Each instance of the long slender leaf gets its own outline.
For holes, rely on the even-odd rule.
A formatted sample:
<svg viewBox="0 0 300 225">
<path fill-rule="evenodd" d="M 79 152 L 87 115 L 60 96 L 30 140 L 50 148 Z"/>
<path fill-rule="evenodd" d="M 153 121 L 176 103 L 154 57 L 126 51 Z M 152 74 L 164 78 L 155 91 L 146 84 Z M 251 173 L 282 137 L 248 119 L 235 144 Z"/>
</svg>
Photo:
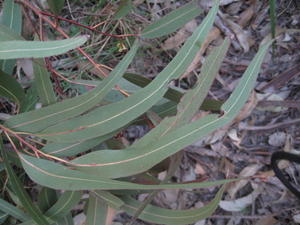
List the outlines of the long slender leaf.
<svg viewBox="0 0 300 225">
<path fill-rule="evenodd" d="M 157 126 L 149 132 L 146 136 L 134 143 L 131 147 L 136 148 L 141 148 L 150 144 L 153 140 L 157 140 L 161 137 L 173 130 L 182 126 L 190 122 L 195 114 L 199 109 L 203 102 L 216 76 L 229 46 L 229 40 L 227 39 L 222 45 L 217 48 L 215 48 L 207 58 L 204 63 L 201 70 L 198 81 L 193 89 L 188 91 L 182 98 L 177 108 L 178 108 L 176 116 L 171 118 L 167 118 L 163 121 Z"/>
<path fill-rule="evenodd" d="M 211 215 L 216 209 L 222 197 L 224 190 L 223 186 L 218 192 L 213 200 L 206 205 L 198 209 L 186 210 L 174 210 L 164 209 L 156 206 L 148 205 L 140 215 L 139 218 L 143 220 L 151 223 L 160 224 L 180 225 L 191 224 L 195 223 L 200 220 L 204 219 Z M 133 215 L 140 206 L 141 204 L 140 202 L 130 197 L 126 196 L 121 198 L 126 204 L 121 208 L 131 215 Z"/>
<path fill-rule="evenodd" d="M 29 58 L 39 58 L 57 55 L 64 53 L 70 50 L 80 46 L 87 41 L 87 36 L 80 36 L 82 37 L 71 38 L 63 40 L 47 41 L 21 41 L 17 40 L 13 41 L 4 41 L 0 42 L 0 59 L 6 59 Z"/>
<path fill-rule="evenodd" d="M 0 149 L 5 162 L 6 170 L 8 174 L 9 180 L 23 206 L 35 222 L 40 225 L 49 225 L 49 223 L 47 222 L 39 208 L 36 207 L 32 202 L 29 195 L 28 194 L 24 188 L 23 185 L 13 170 L 11 166 L 8 161 L 8 158 L 6 153 L 3 149 L 3 144 L 1 139 L 0 141 L 1 141 L 0 145 Z"/>
<path fill-rule="evenodd" d="M 119 7 L 118 7 L 117 11 L 114 16 L 113 19 L 116 20 L 122 19 L 124 17 L 131 11 L 133 7 L 132 0 L 121 0 L 120 3 Z"/>
<path fill-rule="evenodd" d="M 17 40 L 22 40 L 24 39 L 20 36 L 10 28 L 7 26 L 3 24 L 0 24 L 0 41 L 4 41 Z"/>
<path fill-rule="evenodd" d="M 101 199 L 106 202 L 109 206 L 115 209 L 120 209 L 124 204 L 124 202 L 119 198 L 107 191 L 91 191 L 95 196 L 96 197 Z"/>
<path fill-rule="evenodd" d="M 19 5 L 14 3 L 14 0 L 5 0 L 3 4 L 3 13 L 1 17 L 1 24 L 6 26 L 8 29 L 16 34 L 16 35 L 13 36 L 17 36 L 21 34 L 22 24 L 22 16 L 21 9 Z M 15 66 L 16 60 L 3 60 L 1 61 L 0 62 L 0 69 L 6 73 L 11 74 L 12 74 L 14 66 Z M 14 38 L 8 40 L 17 40 L 20 38 L 16 37 L 12 37 Z M 0 30 L 3 28 L 1 25 Z M 7 37 L 7 34 L 4 35 Z"/>
<path fill-rule="evenodd" d="M 163 17 L 157 21 L 150 25 L 142 32 L 141 37 L 146 38 L 153 38 L 160 37 L 162 36 L 173 32 L 200 14 L 202 11 L 198 6 L 196 1 L 192 1 L 194 2 L 189 3 L 184 6 L 177 9 L 173 11 L 166 16 Z"/>
<path fill-rule="evenodd" d="M 32 111 L 17 115 L 11 118 L 5 122 L 5 126 L 18 130 L 22 131 L 33 132 L 37 132 L 64 119 L 66 119 L 80 114 L 86 111 L 101 101 L 105 96 L 120 79 L 123 74 L 132 60 L 139 46 L 138 42 L 136 42 L 120 63 L 114 69 L 107 78 L 91 91 L 77 97 L 39 109 L 39 110 Z M 75 142 L 72 140 L 68 142 Z"/>
<path fill-rule="evenodd" d="M 2 199 L 0 199 L 0 210 L 5 213 L 12 216 L 17 219 L 21 221 L 25 221 L 31 218 L 21 210 L 18 208 L 14 206 L 6 201 Z"/>
<path fill-rule="evenodd" d="M 45 214 L 48 217 L 52 219 L 55 219 L 66 216 L 75 205 L 80 201 L 82 194 L 80 191 L 67 191 L 62 194 L 58 200 Z"/>
<path fill-rule="evenodd" d="M 14 31 L 16 34 L 20 34 L 21 33 L 22 25 L 22 18 L 21 9 L 19 5 L 14 3 L 14 0 L 5 0 L 3 4 L 3 13 L 1 17 L 1 24 L 5 25 L 6 26 L 10 29 Z"/>
<path fill-rule="evenodd" d="M 4 212 L 0 211 L 0 224 L 3 224 L 8 217 L 10 215 Z"/>
<path fill-rule="evenodd" d="M 43 59 L 36 59 L 34 60 L 33 61 L 33 65 L 35 82 L 38 94 L 39 94 L 40 100 L 43 106 L 46 106 L 52 104 L 56 102 L 56 97 L 53 89 L 51 80 L 50 79 L 50 75 L 46 68 L 46 65 Z"/>
<path fill-rule="evenodd" d="M 127 124 L 132 120 L 142 114 L 150 108 L 164 95 L 168 88 L 167 89 L 168 82 L 180 76 L 192 61 L 199 49 L 198 42 L 203 43 L 212 25 L 218 9 L 217 3 L 211 10 L 202 23 L 194 32 L 192 36 L 187 41 L 174 58 L 168 65 L 146 88 L 139 90 L 132 95 L 122 101 L 103 106 L 90 112 L 83 116 L 55 125 L 44 130 L 39 136 L 55 142 L 69 142 L 75 139 L 89 139 L 97 136 L 101 136 L 111 132 Z"/>
<path fill-rule="evenodd" d="M 148 147 L 138 148 L 130 147 L 124 150 L 107 150 L 95 151 L 73 160 L 73 163 L 80 164 L 92 164 L 92 167 L 78 167 L 77 169 L 90 174 L 102 174 L 107 177 L 111 178 L 115 178 L 127 176 L 143 172 L 152 167 L 160 161 L 177 152 L 181 149 L 203 137 L 208 134 L 232 121 L 246 101 L 252 89 L 265 55 L 271 42 L 269 42 L 262 47 L 256 55 L 247 69 L 238 85 L 228 100 L 226 101 L 222 107 L 224 113 L 223 115 L 213 114 L 208 115 L 194 122 L 181 127 L 171 132 L 160 138 L 161 140 L 157 142 L 155 138 Z"/>
<path fill-rule="evenodd" d="M 41 185 L 44 186 L 55 189 L 74 190 L 147 190 L 170 189 L 193 188 L 202 188 L 215 186 L 239 180 L 237 179 L 231 179 L 198 183 L 173 184 L 155 185 L 148 185 L 136 184 L 128 182 L 122 181 L 112 180 L 107 178 L 99 177 L 99 175 L 92 175 L 80 172 L 81 171 L 74 170 L 50 161 L 33 157 L 26 155 L 20 153 L 19 156 L 22 162 L 22 164 L 26 172 L 32 180 Z"/>
<path fill-rule="evenodd" d="M 109 213 L 112 209 L 108 206 L 106 202 L 101 199 L 96 197 L 92 192 L 89 197 L 88 204 L 87 212 L 86 217 L 86 225 L 93 225 L 98 224 L 105 225 L 107 224 L 107 220 L 112 219 L 109 215 Z"/>
<path fill-rule="evenodd" d="M 13 101 L 21 108 L 25 107 L 24 103 L 25 99 L 25 94 L 23 89 L 20 85 L 16 80 L 15 78 L 7 74 L 0 70 L 0 96 L 8 98 L 8 99 Z"/>
<path fill-rule="evenodd" d="M 47 211 L 50 207 L 54 205 L 57 200 L 57 195 L 56 190 L 51 189 L 49 188 L 43 187 L 41 191 L 39 192 L 38 197 L 38 202 L 37 200 L 38 206 L 43 213 Z"/>
</svg>

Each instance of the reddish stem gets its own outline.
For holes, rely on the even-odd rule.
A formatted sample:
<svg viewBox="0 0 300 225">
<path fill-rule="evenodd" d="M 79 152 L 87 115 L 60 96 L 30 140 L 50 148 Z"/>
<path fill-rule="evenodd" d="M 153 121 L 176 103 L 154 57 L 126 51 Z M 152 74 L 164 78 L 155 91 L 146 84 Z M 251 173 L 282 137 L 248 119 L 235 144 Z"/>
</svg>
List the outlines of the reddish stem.
<svg viewBox="0 0 300 225">
<path fill-rule="evenodd" d="M 100 31 L 95 29 L 95 27 L 91 27 L 77 22 L 72 20 L 71 20 L 58 16 L 48 13 L 49 12 L 40 11 L 41 14 L 52 17 L 56 19 L 62 20 L 76 25 L 87 29 L 91 31 L 93 31 L 101 34 L 107 36 L 119 38 L 135 36 L 141 36 L 138 34 L 128 34 L 120 35 L 112 34 Z"/>
</svg>

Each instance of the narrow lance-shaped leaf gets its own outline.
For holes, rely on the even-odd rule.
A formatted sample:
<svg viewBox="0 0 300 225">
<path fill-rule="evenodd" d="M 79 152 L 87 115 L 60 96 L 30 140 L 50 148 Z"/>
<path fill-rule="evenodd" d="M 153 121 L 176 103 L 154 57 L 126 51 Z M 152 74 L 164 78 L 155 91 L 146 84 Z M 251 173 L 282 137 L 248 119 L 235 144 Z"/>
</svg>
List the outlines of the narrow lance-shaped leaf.
<svg viewBox="0 0 300 225">
<path fill-rule="evenodd" d="M 212 201 L 206 205 L 198 209 L 186 210 L 175 210 L 165 209 L 158 207 L 150 205 L 147 206 L 140 215 L 139 218 L 150 223 L 161 224 L 179 225 L 192 224 L 204 219 L 212 215 L 212 214 L 216 209 L 222 197 L 224 190 L 224 185 L 218 192 Z M 126 196 L 121 198 L 125 203 L 122 209 L 129 214 L 133 215 L 140 206 L 141 204 L 140 202 L 130 197 Z"/>
<path fill-rule="evenodd" d="M 201 73 L 196 84 L 194 88 L 188 91 L 182 98 L 178 106 L 177 115 L 171 118 L 167 118 L 157 126 L 153 129 L 145 136 L 133 144 L 131 147 L 136 148 L 141 148 L 148 145 L 156 139 L 158 141 L 160 137 L 161 137 L 173 130 L 182 126 L 190 122 L 195 114 L 199 109 L 208 93 L 209 90 L 216 76 L 229 46 L 229 41 L 227 38 L 222 45 L 214 49 L 211 53 L 206 59 L 201 69 Z"/>
<path fill-rule="evenodd" d="M 57 195 L 56 190 L 51 189 L 49 188 L 43 187 L 39 193 L 38 195 L 37 204 L 40 209 L 43 213 L 49 209 L 52 205 L 54 205 L 57 200 Z"/>
<path fill-rule="evenodd" d="M 111 224 L 113 217 L 115 213 L 115 210 L 109 207 L 106 202 L 101 199 L 97 197 L 92 193 L 90 193 L 89 197 L 87 210 L 86 217 L 86 225 L 94 225 L 96 224 L 107 225 Z"/>
<path fill-rule="evenodd" d="M 12 41 L 4 41 L 0 42 L 0 59 L 6 59 L 29 58 L 40 58 L 52 56 L 61 54 L 80 46 L 87 41 L 87 36 L 80 36 L 82 37 L 69 38 L 64 40 L 46 41 L 22 41 L 18 40 Z"/>
<path fill-rule="evenodd" d="M 11 166 L 8 161 L 8 158 L 6 153 L 3 149 L 3 148 L 2 138 L 0 141 L 0 149 L 5 163 L 6 169 L 9 179 L 9 180 L 21 203 L 28 213 L 37 224 L 42 225 L 49 225 L 49 223 L 47 222 L 39 208 L 36 207 L 31 200 L 30 197 L 24 188 L 23 185 L 13 170 Z"/>
<path fill-rule="evenodd" d="M 133 7 L 132 0 L 121 0 L 118 8 L 117 11 L 114 16 L 113 19 L 116 20 L 122 19 L 124 17 L 131 11 Z"/>
<path fill-rule="evenodd" d="M 139 90 L 132 95 L 120 102 L 113 103 L 96 109 L 80 117 L 72 119 L 45 129 L 39 136 L 55 142 L 69 142 L 75 139 L 79 140 L 91 138 L 104 135 L 124 126 L 134 119 L 142 114 L 153 106 L 166 92 L 168 83 L 173 79 L 177 78 L 184 72 L 199 50 L 199 42 L 203 43 L 212 25 L 218 9 L 218 5 L 215 5 L 198 28 L 194 31 L 193 35 L 189 38 L 174 58 L 167 66 L 148 86 L 143 89 Z"/>
<path fill-rule="evenodd" d="M 40 109 L 20 114 L 11 118 L 5 122 L 5 126 L 6 126 L 19 131 L 33 132 L 37 132 L 64 119 L 66 119 L 80 114 L 86 111 L 101 101 L 120 79 L 135 55 L 139 45 L 137 41 L 123 59 L 115 68 L 110 74 L 109 77 L 104 80 L 97 87 L 90 91 L 85 94 L 69 99 L 63 101 Z M 73 142 L 74 140 L 68 141 Z"/>
<path fill-rule="evenodd" d="M 33 59 L 34 78 L 38 94 L 39 94 L 40 100 L 43 106 L 46 106 L 52 104 L 56 102 L 56 97 L 53 89 L 51 80 L 50 79 L 50 75 L 46 68 L 46 65 L 43 59 L 35 59 L 34 61 Z"/>
<path fill-rule="evenodd" d="M 202 11 L 199 7 L 196 1 L 192 1 L 192 2 L 185 5 L 173 11 L 152 24 L 146 27 L 142 33 L 141 32 L 141 37 L 146 38 L 155 38 L 160 37 L 173 32 L 200 14 Z"/>
<path fill-rule="evenodd" d="M 26 172 L 32 180 L 41 185 L 44 186 L 55 189 L 74 190 L 148 190 L 171 189 L 194 188 L 203 188 L 208 187 L 215 186 L 239 180 L 240 179 L 230 179 L 215 181 L 196 183 L 174 184 L 152 185 L 146 185 L 130 183 L 131 182 L 119 181 L 101 177 L 98 175 L 92 175 L 80 172 L 66 167 L 48 160 L 40 159 L 26 155 L 20 153 L 19 156 L 22 162 L 22 164 Z"/>
<path fill-rule="evenodd" d="M 14 206 L 6 201 L 2 199 L 0 199 L 0 210 L 3 212 L 8 213 L 6 214 L 10 215 L 16 219 L 20 220 L 21 221 L 25 221 L 31 218 L 30 217 L 18 208 Z"/>
<path fill-rule="evenodd" d="M 66 216 L 79 202 L 81 198 L 82 194 L 82 192 L 78 191 L 68 191 L 66 192 L 65 192 L 61 195 L 56 203 L 49 209 L 47 211 L 44 215 L 52 219 L 57 219 Z"/>
<path fill-rule="evenodd" d="M 4 223 L 7 218 L 8 218 L 9 214 L 6 213 L 1 211 L 0 209 L 0 224 Z"/>
<path fill-rule="evenodd" d="M 45 218 L 52 224 L 54 223 L 55 225 L 54 221 L 60 221 L 64 224 L 67 224 L 68 218 L 66 217 L 75 206 L 77 205 L 81 198 L 82 194 L 80 191 L 66 191 L 59 197 L 58 201 L 54 204 L 47 210 L 45 214 Z M 29 224 L 34 225 L 32 224 L 37 224 L 32 220 L 27 220 L 23 225 Z M 61 222 L 57 224 L 61 225 Z"/>
<path fill-rule="evenodd" d="M 8 27 L 2 24 L 0 24 L 0 41 L 18 40 L 22 40 L 24 39 Z"/>
<path fill-rule="evenodd" d="M 25 94 L 23 89 L 20 85 L 15 78 L 7 74 L 0 70 L 0 96 L 5 97 L 14 102 L 21 108 L 26 107 L 24 106 Z"/>
<path fill-rule="evenodd" d="M 17 36 L 21 34 L 22 26 L 22 14 L 20 6 L 18 4 L 14 3 L 14 0 L 5 0 L 3 4 L 2 16 L 1 16 L 0 20 L 2 25 L 6 26 L 11 32 L 15 33 L 17 37 L 14 37 L 6 40 L 17 40 L 20 38 Z M 16 60 L 1 60 L 0 63 L 0 69 L 11 76 L 14 67 L 16 63 Z M 2 27 L 0 27 L 0 31 Z"/>
<path fill-rule="evenodd" d="M 115 178 L 128 176 L 146 171 L 155 165 L 160 161 L 177 152 L 181 149 L 225 125 L 232 121 L 246 101 L 252 89 L 264 57 L 271 42 L 270 42 L 261 48 L 260 49 L 245 72 L 239 84 L 230 97 L 224 105 L 223 109 L 225 113 L 221 116 L 217 114 L 211 114 L 175 130 L 160 138 L 159 141 L 153 140 L 151 144 L 146 147 L 140 148 L 129 147 L 127 150 L 107 150 L 95 151 L 73 160 L 72 162 L 78 164 L 92 164 L 92 167 L 79 167 L 76 169 L 92 174 L 102 174 L 107 177 Z M 227 102 L 231 102 L 231 105 L 226 104 Z"/>
</svg>

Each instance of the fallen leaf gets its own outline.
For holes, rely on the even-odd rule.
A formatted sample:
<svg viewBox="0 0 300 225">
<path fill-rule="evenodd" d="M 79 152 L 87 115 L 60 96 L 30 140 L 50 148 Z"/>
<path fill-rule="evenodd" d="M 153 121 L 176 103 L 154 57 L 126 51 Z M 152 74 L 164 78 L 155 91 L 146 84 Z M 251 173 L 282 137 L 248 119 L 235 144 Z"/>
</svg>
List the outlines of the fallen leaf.
<svg viewBox="0 0 300 225">
<path fill-rule="evenodd" d="M 220 201 L 219 205 L 223 210 L 231 212 L 239 212 L 243 210 L 247 207 L 252 204 L 261 192 L 259 189 L 256 189 L 250 194 L 244 197 L 237 199 L 229 201 Z"/>
<path fill-rule="evenodd" d="M 192 62 L 189 66 L 185 72 L 181 77 L 181 79 L 186 77 L 201 64 L 201 60 L 203 56 L 204 53 L 211 42 L 215 40 L 219 37 L 221 32 L 220 31 L 218 28 L 214 27 L 212 29 L 207 36 L 204 42 L 201 46 L 198 52 Z"/>
<path fill-rule="evenodd" d="M 197 27 L 197 23 L 196 20 L 192 20 L 189 22 L 183 27 L 173 36 L 169 38 L 165 41 L 161 47 L 165 50 L 173 49 L 174 48 L 179 47 L 191 34 L 195 29 Z"/>
<path fill-rule="evenodd" d="M 262 167 L 262 165 L 257 164 L 253 164 L 246 167 L 239 173 L 238 177 L 246 177 L 255 175 Z M 247 180 L 241 180 L 237 182 L 236 182 L 231 185 L 227 191 L 231 198 L 233 199 L 238 191 L 243 187 L 250 181 Z"/>
</svg>

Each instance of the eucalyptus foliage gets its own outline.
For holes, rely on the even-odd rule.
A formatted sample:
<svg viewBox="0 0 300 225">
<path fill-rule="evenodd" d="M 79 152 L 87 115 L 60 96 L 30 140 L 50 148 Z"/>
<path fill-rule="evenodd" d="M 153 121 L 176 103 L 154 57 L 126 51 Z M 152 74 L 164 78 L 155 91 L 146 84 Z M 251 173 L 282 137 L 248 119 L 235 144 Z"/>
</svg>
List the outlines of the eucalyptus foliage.
<svg viewBox="0 0 300 225">
<path fill-rule="evenodd" d="M 221 45 L 214 48 L 206 58 L 194 88 L 184 93 L 169 86 L 171 81 L 180 77 L 192 62 L 212 27 L 218 10 L 218 1 L 210 10 L 206 16 L 167 66 L 152 81 L 139 75 L 126 73 L 127 69 L 139 50 L 144 44 L 143 40 L 160 37 L 175 31 L 203 12 L 196 1 L 186 4 L 145 28 L 131 45 L 130 49 L 123 58 L 104 80 L 95 82 L 96 87 L 83 94 L 57 102 L 58 98 L 54 90 L 44 58 L 65 53 L 82 45 L 88 40 L 86 35 L 63 40 L 41 41 L 24 40 L 20 35 L 22 24 L 22 17 L 18 4 L 10 0 L 5 0 L 0 29 L 0 95 L 17 105 L 17 113 L 1 123 L 2 132 L 1 153 L 1 178 L 8 176 L 9 184 L 4 191 L 15 197 L 9 199 L 5 194 L 0 197 L 0 224 L 17 221 L 23 224 L 73 224 L 71 210 L 83 199 L 85 206 L 86 224 L 106 224 L 112 210 L 123 210 L 134 216 L 143 205 L 134 198 L 138 193 L 164 189 L 203 188 L 229 183 L 237 179 L 229 179 L 204 182 L 187 183 L 139 184 L 132 182 L 133 178 L 145 175 L 155 166 L 194 142 L 229 123 L 236 117 L 247 100 L 254 85 L 265 55 L 271 42 L 266 43 L 261 47 L 243 75 L 239 83 L 231 95 L 223 104 L 205 99 L 230 45 L 230 39 L 225 39 Z M 202 208 L 189 210 L 171 210 L 149 205 L 137 215 L 140 219 L 154 223 L 178 225 L 194 223 L 211 215 L 215 211 L 224 192 L 224 186 L 219 189 L 214 199 Z M 131 124 L 145 123 L 145 115 L 158 119 L 155 128 L 139 140 L 129 146 L 125 146 L 121 149 L 99 149 L 100 144 L 112 145 L 115 141 L 114 136 Z M 32 58 L 34 69 L 34 92 L 26 91 L 12 74 L 17 58 Z M 114 102 L 107 102 L 106 98 L 124 78 L 130 82 L 139 86 L 130 96 Z M 28 184 L 27 175 L 40 190 L 36 203 L 23 186 Z M 121 4 L 114 19 L 119 19 L 127 15 L 133 8 L 132 1 L 124 1 L 131 5 Z M 64 1 L 48 1 L 51 11 L 58 15 L 64 5 Z M 42 104 L 42 108 L 27 110 L 33 92 Z M 222 113 L 211 113 L 197 120 L 191 121 L 200 108 Z M 44 145 L 25 144 L 26 136 Z M 88 199 L 83 198 L 83 191 L 89 191 Z M 29 147 L 34 150 L 36 154 L 30 154 Z M 164 98 L 164 104 L 159 103 Z"/>
</svg>

